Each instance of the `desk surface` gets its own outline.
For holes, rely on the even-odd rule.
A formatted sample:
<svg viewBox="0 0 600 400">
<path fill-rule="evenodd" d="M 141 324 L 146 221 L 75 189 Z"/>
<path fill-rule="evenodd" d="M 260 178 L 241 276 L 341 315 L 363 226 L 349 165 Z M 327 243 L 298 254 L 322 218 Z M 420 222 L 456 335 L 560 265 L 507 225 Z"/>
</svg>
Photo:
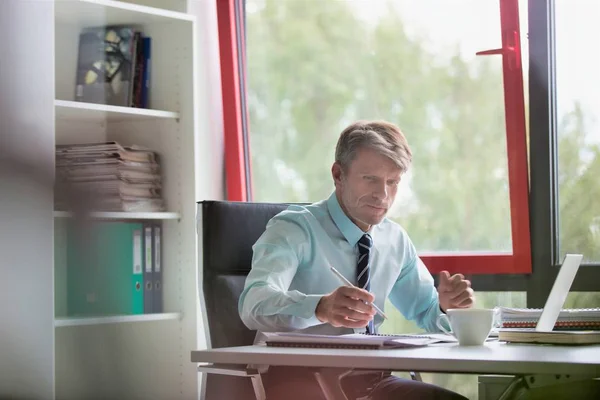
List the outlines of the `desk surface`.
<svg viewBox="0 0 600 400">
<path fill-rule="evenodd" d="M 521 344 L 510 344 L 502 342 L 488 342 L 484 346 L 462 347 L 455 344 L 442 344 L 410 349 L 376 350 L 294 348 L 268 347 L 264 345 L 232 347 L 209 350 L 192 351 L 191 361 L 201 363 L 305 366 L 312 367 L 332 367 L 387 370 L 402 371 L 489 374 L 563 374 L 600 376 L 600 345 L 576 347 Z"/>
</svg>

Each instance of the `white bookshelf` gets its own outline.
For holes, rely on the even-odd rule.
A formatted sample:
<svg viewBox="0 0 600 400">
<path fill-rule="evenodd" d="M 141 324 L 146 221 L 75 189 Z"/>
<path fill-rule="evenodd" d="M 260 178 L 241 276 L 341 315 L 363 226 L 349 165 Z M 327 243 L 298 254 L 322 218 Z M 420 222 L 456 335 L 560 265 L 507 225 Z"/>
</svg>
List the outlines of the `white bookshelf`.
<svg viewBox="0 0 600 400">
<path fill-rule="evenodd" d="M 197 246 L 195 210 L 196 181 L 195 154 L 198 123 L 198 102 L 195 88 L 198 67 L 195 63 L 197 28 L 194 16 L 186 12 L 186 2 L 175 0 L 116 1 L 112 0 L 55 0 L 55 144 L 74 144 L 115 140 L 124 146 L 141 145 L 159 153 L 162 175 L 162 189 L 167 212 L 118 212 L 92 211 L 86 220 L 118 223 L 125 221 L 154 221 L 162 225 L 163 313 L 153 314 L 69 317 L 66 311 L 67 227 L 75 215 L 65 211 L 54 211 L 55 373 L 55 398 L 138 398 L 153 399 L 176 398 L 197 398 L 199 378 L 195 367 L 189 360 L 189 351 L 197 347 L 199 331 L 198 309 Z M 75 100 L 75 76 L 77 64 L 79 33 L 85 26 L 134 25 L 152 39 L 151 79 L 149 108 L 145 109 L 79 102 Z"/>
<path fill-rule="evenodd" d="M 84 121 L 108 122 L 108 123 L 146 120 L 161 119 L 179 119 L 179 113 L 170 111 L 157 110 L 127 107 L 97 104 L 63 100 L 55 100 L 56 118 L 62 121 Z"/>
<path fill-rule="evenodd" d="M 55 318 L 55 327 L 64 327 L 83 326 L 107 324 L 129 323 L 136 322 L 166 321 L 169 320 L 178 320 L 182 317 L 181 313 L 159 313 L 155 314 L 133 315 L 100 316 L 102 317 L 85 317 L 79 318 L 75 317 L 65 318 Z"/>
<path fill-rule="evenodd" d="M 83 25 L 90 26 L 108 24 L 139 24 L 143 25 L 149 23 L 175 21 L 190 22 L 194 22 L 194 17 L 186 13 L 173 11 L 165 8 L 151 7 L 130 2 L 110 0 L 57 0 L 55 4 L 55 18 L 58 23 L 69 23 L 76 21 Z M 169 5 L 166 1 L 160 5 Z"/>
<path fill-rule="evenodd" d="M 177 220 L 181 218 L 181 214 L 174 212 L 110 212 L 94 211 L 85 216 L 87 218 L 101 220 L 124 220 L 122 221 L 131 220 Z M 54 218 L 73 218 L 73 212 L 62 211 L 54 211 Z"/>
</svg>

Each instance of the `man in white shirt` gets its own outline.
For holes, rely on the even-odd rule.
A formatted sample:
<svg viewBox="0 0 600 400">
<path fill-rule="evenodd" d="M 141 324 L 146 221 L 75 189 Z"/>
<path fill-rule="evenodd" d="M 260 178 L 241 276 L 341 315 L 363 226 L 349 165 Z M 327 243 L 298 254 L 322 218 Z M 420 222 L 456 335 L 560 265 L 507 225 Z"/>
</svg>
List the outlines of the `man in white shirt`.
<svg viewBox="0 0 600 400">
<path fill-rule="evenodd" d="M 404 135 L 395 125 L 382 121 L 358 121 L 345 129 L 338 140 L 332 171 L 335 190 L 328 199 L 306 206 L 291 206 L 270 220 L 264 233 L 254 245 L 252 266 L 239 302 L 240 317 L 247 326 L 260 332 L 277 331 L 296 331 L 310 333 L 341 334 L 355 332 L 376 333 L 382 322 L 371 303 L 384 310 L 386 298 L 408 319 L 429 331 L 438 331 L 435 321 L 439 314 L 450 308 L 467 308 L 474 304 L 474 295 L 469 283 L 461 274 L 450 276 L 445 270 L 440 276 L 440 285 L 436 289 L 431 275 L 420 259 L 408 235 L 400 225 L 385 217 L 395 198 L 400 180 L 410 165 L 412 155 Z M 368 375 L 357 375 L 345 380 L 344 387 L 350 398 L 368 397 L 377 400 L 408 399 L 465 399 L 460 395 L 433 385 L 399 378 L 386 373 L 375 373 Z M 322 395 L 311 371 L 295 368 L 271 367 L 265 378 L 268 399 L 322 399 Z M 358 288 L 344 286 L 329 269 L 334 267 Z"/>
</svg>

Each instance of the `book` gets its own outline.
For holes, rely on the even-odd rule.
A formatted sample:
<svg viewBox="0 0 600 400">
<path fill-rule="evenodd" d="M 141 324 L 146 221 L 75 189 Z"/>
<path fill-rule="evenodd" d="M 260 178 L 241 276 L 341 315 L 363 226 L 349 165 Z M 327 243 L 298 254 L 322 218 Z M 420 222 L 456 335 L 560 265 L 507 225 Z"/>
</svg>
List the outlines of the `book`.
<svg viewBox="0 0 600 400">
<path fill-rule="evenodd" d="M 139 103 L 138 107 L 145 108 L 149 108 L 149 102 L 151 71 L 151 37 L 142 37 L 142 52 L 141 81 L 141 88 L 139 98 L 137 100 Z"/>
<path fill-rule="evenodd" d="M 561 309 L 553 330 L 600 330 L 600 308 L 589 308 L 585 309 Z M 522 328 L 535 328 L 536 325 L 542 313 L 542 309 L 538 308 L 521 308 L 499 307 L 501 320 L 501 328 L 505 329 Z"/>
<path fill-rule="evenodd" d="M 266 345 L 276 347 L 294 347 L 327 348 L 362 349 L 396 349 L 422 347 L 439 341 L 427 337 L 415 336 L 408 336 L 402 337 L 383 335 L 374 335 L 356 334 L 334 335 L 310 334 L 291 332 L 275 332 L 273 333 L 263 333 Z"/>
<path fill-rule="evenodd" d="M 600 344 L 600 331 L 549 331 L 545 332 L 525 329 L 503 329 L 498 332 L 498 339 L 501 341 L 519 343 L 555 344 L 579 345 L 590 344 Z"/>
<path fill-rule="evenodd" d="M 137 50 L 140 34 L 135 26 L 125 26 L 115 25 L 111 26 L 88 27 L 83 29 L 79 36 L 79 41 L 77 65 L 75 101 L 79 101 L 119 106 L 130 106 L 132 101 Z"/>
</svg>

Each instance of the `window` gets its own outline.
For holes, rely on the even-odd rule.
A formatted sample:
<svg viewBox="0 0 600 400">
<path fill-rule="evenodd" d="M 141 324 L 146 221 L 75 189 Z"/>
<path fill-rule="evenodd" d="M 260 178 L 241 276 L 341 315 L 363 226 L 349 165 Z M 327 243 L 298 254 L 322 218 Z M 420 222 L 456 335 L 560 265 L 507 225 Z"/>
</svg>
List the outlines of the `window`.
<svg viewBox="0 0 600 400">
<path fill-rule="evenodd" d="M 444 269 L 469 273 L 513 273 L 530 271 L 527 169 L 518 11 L 516 0 L 502 0 L 500 9 L 497 2 L 463 1 L 459 4 L 442 0 L 415 1 L 403 0 L 385 2 L 324 0 L 307 6 L 304 0 L 247 0 L 244 5 L 245 18 L 235 23 L 245 27 L 245 35 L 236 42 L 246 51 L 239 60 L 247 66 L 237 78 L 242 89 L 236 104 L 245 99 L 247 107 L 226 107 L 226 133 L 227 159 L 234 161 L 228 172 L 236 183 L 243 180 L 234 167 L 246 168 L 245 183 L 252 191 L 252 200 L 270 202 L 309 202 L 326 198 L 333 189 L 330 171 L 336 139 L 343 128 L 353 120 L 380 118 L 395 122 L 406 134 L 414 154 L 413 166 L 403 180 L 391 217 L 406 228 L 432 273 Z M 241 138 L 234 132 L 227 133 L 228 123 L 239 128 L 246 123 L 247 137 Z M 227 143 L 227 138 L 238 145 L 235 152 Z M 505 51 L 489 51 L 477 56 L 476 52 L 498 48 Z"/>
<path fill-rule="evenodd" d="M 598 112 L 589 106 L 596 102 L 597 63 L 593 57 L 594 20 L 600 9 L 594 0 L 581 1 L 577 10 L 567 0 L 501 0 L 497 1 L 391 0 L 386 2 L 325 0 L 310 2 L 299 0 L 225 0 L 218 3 L 238 3 L 237 10 L 245 9 L 245 19 L 236 21 L 246 35 L 239 36 L 240 74 L 233 67 L 224 76 L 224 87 L 241 78 L 238 95 L 247 102 L 231 120 L 226 114 L 225 126 L 246 123 L 245 136 L 226 128 L 227 156 L 241 166 L 246 164 L 245 187 L 234 182 L 243 175 L 230 167 L 229 199 L 263 201 L 317 201 L 333 190 L 329 170 L 338 133 L 355 118 L 385 118 L 398 124 L 407 136 L 416 158 L 390 216 L 406 227 L 432 273 L 443 268 L 471 273 L 479 306 L 543 307 L 564 252 L 583 252 L 587 261 L 600 264 L 599 180 L 591 177 L 600 175 Z M 564 307 L 598 307 L 600 277 L 597 268 L 581 268 Z M 425 379 L 476 398 L 476 381 L 473 376 L 425 375 Z M 415 326 L 389 307 L 391 317 L 381 329 L 388 332 L 415 332 Z M 528 155 L 523 119 L 529 117 Z M 530 78 L 523 88 L 530 87 L 523 106 L 522 80 Z M 225 102 L 227 114 L 239 106 Z M 531 204 L 531 237 L 529 230 L 529 200 Z M 555 235 L 561 234 L 558 250 Z M 553 79 L 556 64 L 557 86 Z M 552 147 L 556 135 L 558 146 Z"/>
<path fill-rule="evenodd" d="M 590 48 L 591 39 L 600 33 L 600 27 L 596 22 L 600 16 L 600 3 L 593 1 L 578 1 L 576 8 L 573 2 L 557 0 L 555 6 L 557 128 L 558 197 L 559 263 L 568 251 L 584 254 L 584 262 L 600 263 L 600 160 L 600 93 L 597 89 L 600 85 L 600 60 Z"/>
</svg>

